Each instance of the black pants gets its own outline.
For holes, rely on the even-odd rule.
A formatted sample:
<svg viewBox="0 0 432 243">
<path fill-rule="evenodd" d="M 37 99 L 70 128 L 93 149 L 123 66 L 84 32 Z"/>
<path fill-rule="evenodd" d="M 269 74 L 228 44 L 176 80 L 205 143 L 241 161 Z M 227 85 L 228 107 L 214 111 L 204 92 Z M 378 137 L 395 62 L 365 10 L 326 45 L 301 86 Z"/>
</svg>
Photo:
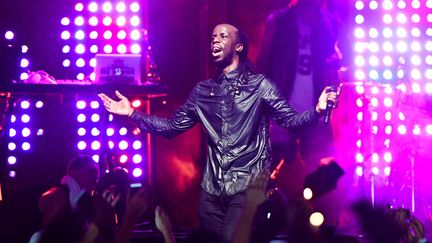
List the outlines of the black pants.
<svg viewBox="0 0 432 243">
<path fill-rule="evenodd" d="M 202 227 L 206 230 L 208 230 L 217 234 L 222 242 L 231 242 L 232 240 L 242 212 L 245 206 L 245 193 L 241 192 L 230 196 L 228 196 L 224 193 L 220 196 L 215 196 L 208 193 L 202 189 L 200 197 L 199 210 L 199 215 L 201 222 Z"/>
</svg>

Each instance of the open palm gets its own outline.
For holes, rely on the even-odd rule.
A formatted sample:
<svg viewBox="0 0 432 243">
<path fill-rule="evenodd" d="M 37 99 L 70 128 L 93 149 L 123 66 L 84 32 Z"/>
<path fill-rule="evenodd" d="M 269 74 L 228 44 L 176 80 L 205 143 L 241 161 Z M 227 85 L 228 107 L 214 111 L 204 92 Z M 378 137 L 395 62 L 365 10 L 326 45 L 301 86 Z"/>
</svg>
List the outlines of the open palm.
<svg viewBox="0 0 432 243">
<path fill-rule="evenodd" d="M 133 111 L 130 101 L 118 91 L 116 90 L 115 92 L 117 96 L 120 100 L 116 101 L 112 99 L 103 93 L 98 94 L 98 95 L 103 102 L 104 106 L 106 110 L 112 113 L 120 115 L 128 115 L 130 116 Z"/>
</svg>

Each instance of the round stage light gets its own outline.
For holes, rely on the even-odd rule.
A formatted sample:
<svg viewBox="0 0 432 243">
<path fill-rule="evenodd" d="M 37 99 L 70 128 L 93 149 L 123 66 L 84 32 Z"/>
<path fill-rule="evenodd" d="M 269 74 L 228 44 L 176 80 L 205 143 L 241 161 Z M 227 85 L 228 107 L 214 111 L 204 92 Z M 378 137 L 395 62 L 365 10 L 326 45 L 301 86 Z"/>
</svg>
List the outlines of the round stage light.
<svg viewBox="0 0 432 243">
<path fill-rule="evenodd" d="M 138 177 L 142 176 L 143 173 L 141 169 L 140 168 L 136 168 L 132 171 L 134 172 L 132 173 L 134 177 Z"/>
<path fill-rule="evenodd" d="M 64 26 L 68 26 L 70 23 L 70 19 L 67 17 L 63 17 L 60 22 L 62 22 L 60 23 Z"/>
<path fill-rule="evenodd" d="M 112 10 L 112 6 L 111 2 L 106 2 L 104 3 L 103 3 L 102 7 L 102 11 L 106 13 L 110 13 Z"/>
<path fill-rule="evenodd" d="M 88 10 L 93 13 L 97 12 L 98 10 L 98 4 L 95 2 L 91 2 L 88 6 Z"/>
</svg>

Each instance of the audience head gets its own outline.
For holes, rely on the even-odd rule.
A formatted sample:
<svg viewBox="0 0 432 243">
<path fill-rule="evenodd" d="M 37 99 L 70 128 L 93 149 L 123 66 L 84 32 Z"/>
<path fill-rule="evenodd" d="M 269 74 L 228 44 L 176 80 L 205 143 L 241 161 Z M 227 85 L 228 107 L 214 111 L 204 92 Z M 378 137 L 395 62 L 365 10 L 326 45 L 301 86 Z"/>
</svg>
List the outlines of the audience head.
<svg viewBox="0 0 432 243">
<path fill-rule="evenodd" d="M 93 190 L 96 184 L 99 177 L 99 170 L 97 165 L 91 157 L 86 155 L 81 155 L 72 159 L 69 163 L 67 170 L 67 174 L 77 181 L 77 182 L 81 188 L 86 190 L 90 192 Z"/>
</svg>

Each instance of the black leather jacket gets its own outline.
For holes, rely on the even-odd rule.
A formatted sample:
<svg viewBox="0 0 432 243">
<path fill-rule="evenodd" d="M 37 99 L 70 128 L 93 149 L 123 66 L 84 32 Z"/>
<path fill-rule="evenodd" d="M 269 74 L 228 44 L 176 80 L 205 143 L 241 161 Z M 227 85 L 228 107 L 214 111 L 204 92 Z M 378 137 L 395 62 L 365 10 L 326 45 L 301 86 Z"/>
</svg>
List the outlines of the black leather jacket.
<svg viewBox="0 0 432 243">
<path fill-rule="evenodd" d="M 246 189 L 246 184 L 251 174 L 258 171 L 269 168 L 271 151 L 269 139 L 269 121 L 271 117 L 279 125 L 293 131 L 299 131 L 309 127 L 318 121 L 319 115 L 314 108 L 299 114 L 291 108 L 271 81 L 262 75 L 256 74 L 249 74 L 247 81 L 238 78 L 240 72 L 236 69 L 226 75 L 221 75 L 213 79 L 202 81 L 197 84 L 184 104 L 169 118 L 161 118 L 149 115 L 139 111 L 134 111 L 131 117 L 144 131 L 170 138 L 179 134 L 194 126 L 197 122 L 201 122 L 208 138 L 207 143 L 208 150 L 205 168 L 203 174 L 202 187 L 209 193 L 213 195 L 220 195 L 224 192 L 229 196 Z"/>
</svg>

